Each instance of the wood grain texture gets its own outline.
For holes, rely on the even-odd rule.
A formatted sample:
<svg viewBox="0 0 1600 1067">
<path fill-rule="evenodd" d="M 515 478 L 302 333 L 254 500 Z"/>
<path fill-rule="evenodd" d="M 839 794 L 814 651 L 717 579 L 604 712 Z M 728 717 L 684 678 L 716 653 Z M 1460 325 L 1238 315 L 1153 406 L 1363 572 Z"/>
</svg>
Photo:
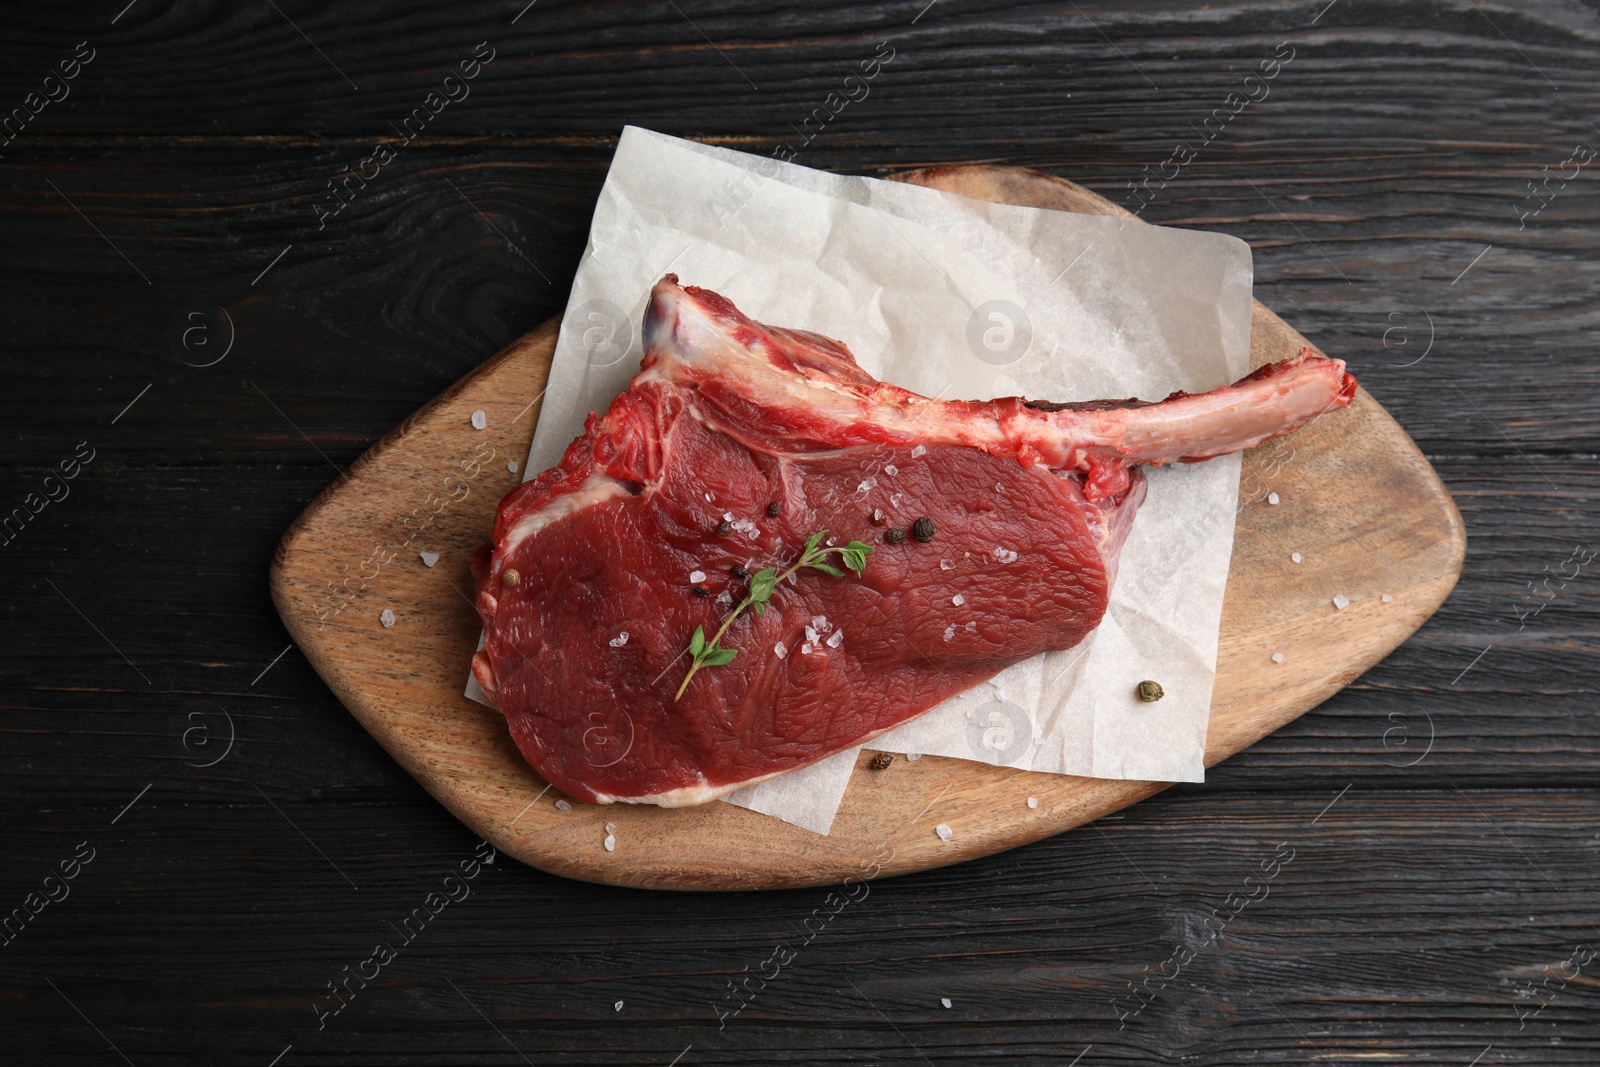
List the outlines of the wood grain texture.
<svg viewBox="0 0 1600 1067">
<path fill-rule="evenodd" d="M 1587 569 L 1524 623 L 1536 586 L 1581 543 L 1600 544 L 1600 208 L 1590 167 L 1521 229 L 1515 209 L 1600 121 L 1600 38 L 1593 0 L 1434 0 L 1150 2 L 676 0 L 541 0 L 507 33 L 524 0 L 422 5 L 373 0 L 265 5 L 111 0 L 89 5 L 0 7 L 0 109 L 12 108 L 77 40 L 100 49 L 66 102 L 49 104 L 0 155 L 0 507 L 17 503 L 84 438 L 99 456 L 0 556 L 0 904 L 12 908 L 82 839 L 101 850 L 71 894 L 0 951 L 0 1060 L 67 1067 L 125 1062 L 246 1067 L 357 1064 L 593 1065 L 961 1064 L 1210 1067 L 1369 1062 L 1590 1067 L 1600 1056 L 1589 970 L 1523 1026 L 1514 1011 L 1591 930 L 1600 753 L 1600 586 Z M 1119 204 L 1284 40 L 1297 56 L 1141 213 L 1147 221 L 1233 233 L 1254 248 L 1257 296 L 1350 368 L 1415 441 L 1453 494 L 1470 536 L 1461 583 L 1422 629 L 1345 689 L 1208 773 L 1089 826 L 969 863 L 877 882 L 722 1030 L 731 992 L 826 899 L 824 888 L 740 894 L 666 894 L 586 884 L 502 862 L 323 1030 L 310 1006 L 343 965 L 359 963 L 474 841 L 343 708 L 290 643 L 263 580 L 278 537 L 342 467 L 493 353 L 559 312 L 622 123 L 766 154 L 883 38 L 899 55 L 797 158 L 809 167 L 879 176 L 976 159 L 1067 176 Z M 330 177 L 361 158 L 460 53 L 486 38 L 504 47 L 463 107 L 453 105 L 324 231 L 311 210 Z M 1114 1007 L 1283 839 L 1301 851 L 1271 889 L 1121 1030 Z M 195 298 L 227 309 L 238 331 L 232 355 L 207 370 L 188 366 L 165 337 L 173 312 Z M 361 85 L 351 91 L 317 47 Z"/>
<path fill-rule="evenodd" d="M 505 462 L 526 457 L 555 343 L 554 319 L 508 348 L 378 443 L 296 521 L 275 555 L 272 588 L 286 625 L 309 660 L 367 729 L 430 791 L 477 832 L 511 855 L 551 873 L 617 885 L 702 890 L 809 886 L 900 874 L 984 856 L 1095 820 L 1159 790 L 1161 783 L 1075 778 L 933 756 L 872 772 L 870 747 L 862 752 L 830 832 L 825 837 L 726 803 L 673 810 L 631 805 L 579 805 L 567 813 L 515 749 L 501 716 L 459 695 L 479 627 L 466 563 L 490 526 L 498 497 L 517 481 Z M 1298 716 L 1358 676 L 1420 626 L 1454 586 L 1465 550 L 1465 532 L 1449 494 L 1399 426 L 1365 393 L 1349 407 L 1248 455 L 1241 476 L 1241 509 L 1222 620 L 1206 762 L 1214 765 Z M 1038 172 L 988 167 L 944 167 L 905 175 L 906 181 L 987 200 L 1100 214 L 1119 211 L 1088 190 Z M 1253 307 L 1251 367 L 1294 356 L 1308 342 L 1256 301 Z M 421 549 L 442 552 L 450 562 L 430 570 L 417 557 Z M 601 849 L 607 823 L 616 825 L 616 850 Z M 472 429 L 473 412 L 483 410 L 493 431 Z M 1264 499 L 1269 484 L 1288 504 L 1273 506 Z M 401 620 L 387 629 L 377 619 L 384 609 Z M 1343 612 L 1330 602 L 1337 591 L 1352 602 Z M 933 833 L 938 823 L 953 827 L 950 842 Z M 1290 563 L 1290 552 L 1304 547 L 1304 563 Z"/>
</svg>

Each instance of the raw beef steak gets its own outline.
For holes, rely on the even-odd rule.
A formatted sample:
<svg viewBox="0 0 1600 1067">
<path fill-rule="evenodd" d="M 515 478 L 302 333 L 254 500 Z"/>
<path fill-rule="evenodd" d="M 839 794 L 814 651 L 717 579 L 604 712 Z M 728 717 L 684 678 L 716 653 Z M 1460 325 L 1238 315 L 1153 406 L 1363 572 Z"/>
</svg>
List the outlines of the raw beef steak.
<svg viewBox="0 0 1600 1067">
<path fill-rule="evenodd" d="M 499 505 L 492 540 L 473 559 L 486 644 L 473 660 L 474 675 L 505 716 L 521 753 L 544 778 L 577 799 L 683 805 L 701 803 L 862 743 L 1027 657 L 1074 646 L 1102 620 L 1119 551 L 1146 486 L 1135 465 L 1200 460 L 1252 446 L 1350 401 L 1356 385 L 1341 363 L 1306 352 L 1211 393 L 1138 401 L 1056 404 L 1009 398 L 978 402 L 932 400 L 869 377 L 838 340 L 752 322 L 723 297 L 665 276 L 654 288 L 646 315 L 643 368 L 603 415 L 592 414 L 558 466 L 513 489 Z M 713 635 L 763 567 L 782 571 L 800 557 L 811 534 L 826 529 L 829 545 L 857 539 L 873 547 L 860 576 L 803 569 L 774 588 L 764 614 L 747 609 L 728 628 L 720 647 L 738 651 L 729 663 L 698 669 L 678 700 L 697 626 Z"/>
</svg>

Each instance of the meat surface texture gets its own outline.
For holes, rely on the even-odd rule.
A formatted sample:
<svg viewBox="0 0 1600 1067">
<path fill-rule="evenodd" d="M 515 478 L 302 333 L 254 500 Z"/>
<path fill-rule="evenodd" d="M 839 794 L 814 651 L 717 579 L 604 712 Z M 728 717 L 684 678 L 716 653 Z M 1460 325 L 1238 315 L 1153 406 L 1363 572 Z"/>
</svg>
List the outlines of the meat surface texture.
<svg viewBox="0 0 1600 1067">
<path fill-rule="evenodd" d="M 756 324 L 719 295 L 667 276 L 654 286 L 645 319 L 642 369 L 602 415 L 592 413 L 558 466 L 514 488 L 500 503 L 492 537 L 473 560 L 486 641 L 472 668 L 528 762 L 553 785 L 581 801 L 694 805 L 816 761 L 880 734 L 1030 656 L 1074 646 L 1100 623 L 1119 552 L 1146 487 L 1138 466 L 1205 459 L 1252 446 L 1350 402 L 1356 385 L 1341 362 L 1305 352 L 1212 392 L 1145 402 L 939 401 L 877 381 L 857 366 L 846 345 L 816 334 Z M 695 628 L 714 634 L 762 567 L 782 571 L 800 557 L 811 534 L 826 529 L 829 545 L 857 539 L 873 547 L 861 576 L 804 569 L 775 588 L 765 611 L 740 613 L 720 642 L 737 657 L 697 671 L 678 700 Z M 931 521 L 931 541 L 913 534 L 918 518 Z"/>
</svg>

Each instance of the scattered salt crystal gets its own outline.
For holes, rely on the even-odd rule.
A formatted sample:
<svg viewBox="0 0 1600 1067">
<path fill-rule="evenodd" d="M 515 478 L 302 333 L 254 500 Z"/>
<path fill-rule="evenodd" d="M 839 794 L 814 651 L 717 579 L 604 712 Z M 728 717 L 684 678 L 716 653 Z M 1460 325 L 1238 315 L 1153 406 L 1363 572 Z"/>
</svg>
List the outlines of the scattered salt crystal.
<svg viewBox="0 0 1600 1067">
<path fill-rule="evenodd" d="M 619 648 L 626 645 L 630 636 L 627 631 L 621 631 L 619 635 L 608 642 L 609 646 L 615 648 Z"/>
<path fill-rule="evenodd" d="M 440 553 L 428 551 L 424 551 L 420 553 L 420 558 L 424 565 L 430 568 L 434 566 L 440 558 Z"/>
<path fill-rule="evenodd" d="M 896 493 L 891 496 L 890 501 L 891 505 L 895 507 L 899 507 L 903 496 L 901 493 Z"/>
<path fill-rule="evenodd" d="M 733 598 L 729 591 L 725 589 L 716 597 L 714 602 L 720 606 L 725 608 L 729 606 L 733 603 Z"/>
<path fill-rule="evenodd" d="M 1002 484 L 998 482 L 994 484 L 994 489 L 997 494 L 1003 494 L 1004 490 Z"/>
<path fill-rule="evenodd" d="M 1280 652 L 1274 652 L 1271 656 L 1271 660 L 1275 663 L 1282 663 L 1285 658 L 1284 654 Z"/>
<path fill-rule="evenodd" d="M 1387 593 L 1381 594 L 1381 601 L 1384 603 L 1388 603 L 1393 601 L 1393 596 Z"/>
<path fill-rule="evenodd" d="M 615 847 L 615 836 L 608 833 L 603 842 L 605 850 L 609 852 L 614 851 Z"/>
<path fill-rule="evenodd" d="M 473 427 L 478 430 L 483 430 L 486 426 L 486 413 L 482 410 L 475 410 L 470 417 L 470 422 Z"/>
<path fill-rule="evenodd" d="M 712 502 L 712 495 L 707 491 L 704 495 L 704 499 L 708 502 Z"/>
<path fill-rule="evenodd" d="M 842 630 L 836 630 L 826 641 L 827 646 L 831 648 L 838 648 L 842 643 L 844 636 Z"/>
<path fill-rule="evenodd" d="M 815 646 L 809 641 L 801 643 L 799 650 L 801 655 L 808 655 L 815 650 Z"/>
<path fill-rule="evenodd" d="M 811 627 L 821 634 L 826 634 L 834 628 L 825 615 L 819 615 L 811 617 Z"/>
<path fill-rule="evenodd" d="M 605 829 L 608 834 L 614 833 L 616 826 L 614 822 L 607 821 L 605 824 Z"/>
<path fill-rule="evenodd" d="M 707 577 L 704 571 L 696 569 L 689 574 L 689 579 L 690 583 L 699 583 L 704 581 Z"/>
<path fill-rule="evenodd" d="M 780 641 L 775 644 L 773 650 L 774 654 L 780 659 L 786 658 L 788 650 L 785 644 Z"/>
<path fill-rule="evenodd" d="M 1296 552 L 1292 552 L 1290 557 L 1292 562 L 1298 564 L 1302 562 L 1302 555 L 1297 550 Z"/>
<path fill-rule="evenodd" d="M 968 621 L 963 628 L 967 633 L 975 633 L 977 629 L 977 625 L 975 621 Z"/>
<path fill-rule="evenodd" d="M 993 552 L 998 561 L 1004 564 L 1015 562 L 1018 557 L 1018 553 L 1013 550 L 1001 547 L 997 547 Z"/>
<path fill-rule="evenodd" d="M 808 643 L 816 643 L 819 639 L 818 633 L 815 627 L 809 625 L 804 628 Z"/>
<path fill-rule="evenodd" d="M 955 624 L 950 624 L 943 633 L 943 638 L 946 642 L 953 640 L 956 630 Z"/>
<path fill-rule="evenodd" d="M 935 828 L 936 833 L 943 841 L 949 841 L 953 835 L 952 829 L 946 824 L 940 823 Z"/>
<path fill-rule="evenodd" d="M 1027 805 L 1030 809 L 1037 809 L 1038 805 L 1038 798 L 1033 796 L 1029 796 L 1026 801 Z"/>
<path fill-rule="evenodd" d="M 558 799 L 554 804 L 554 806 L 557 810 L 565 812 L 571 810 L 571 806 L 569 802 L 563 799 Z"/>
<path fill-rule="evenodd" d="M 1349 599 L 1342 594 L 1332 597 L 1332 602 L 1337 609 L 1342 610 L 1346 608 L 1350 603 Z"/>
<path fill-rule="evenodd" d="M 954 564 L 950 561 L 946 559 L 940 559 L 940 570 L 947 571 L 954 569 Z"/>
<path fill-rule="evenodd" d="M 624 1001 L 619 1000 L 614 1003 L 614 1011 L 620 1012 L 624 1005 Z"/>
<path fill-rule="evenodd" d="M 952 1002 L 950 998 L 946 997 L 940 999 L 942 1006 L 947 1009 L 952 1007 Z"/>
<path fill-rule="evenodd" d="M 894 476 L 898 474 L 898 470 L 896 466 L 892 464 L 884 466 L 884 473 Z"/>
<path fill-rule="evenodd" d="M 734 518 L 733 514 L 730 512 L 724 512 L 722 517 L 724 521 L 732 522 Z"/>
<path fill-rule="evenodd" d="M 507 471 L 514 474 L 519 471 L 519 463 L 515 460 L 510 460 L 507 464 Z"/>
<path fill-rule="evenodd" d="M 1280 503 L 1279 495 L 1275 492 L 1269 492 L 1267 499 L 1267 503 L 1271 505 L 1276 505 Z"/>
<path fill-rule="evenodd" d="M 914 446 L 910 454 L 913 459 L 919 458 L 927 452 L 925 446 L 919 444 Z"/>
<path fill-rule="evenodd" d="M 857 490 L 858 493 L 864 493 L 876 487 L 877 483 L 875 476 L 871 476 L 859 483 Z"/>
<path fill-rule="evenodd" d="M 953 605 L 958 607 L 964 605 L 965 601 L 965 598 L 963 594 L 958 593 L 952 597 L 951 601 Z"/>
<path fill-rule="evenodd" d="M 918 753 L 906 753 L 905 757 L 907 761 L 915 761 L 920 760 L 922 754 Z"/>
<path fill-rule="evenodd" d="M 392 610 L 385 608 L 380 615 L 380 621 L 383 627 L 388 628 L 393 626 L 396 622 L 396 618 Z"/>
</svg>

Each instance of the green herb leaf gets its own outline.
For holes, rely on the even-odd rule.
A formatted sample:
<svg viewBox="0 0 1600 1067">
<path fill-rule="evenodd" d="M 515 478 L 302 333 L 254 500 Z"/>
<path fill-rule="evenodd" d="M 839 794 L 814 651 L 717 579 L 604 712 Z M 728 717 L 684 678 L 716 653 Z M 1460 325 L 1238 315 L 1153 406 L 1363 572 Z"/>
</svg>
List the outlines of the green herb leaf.
<svg viewBox="0 0 1600 1067">
<path fill-rule="evenodd" d="M 777 581 L 777 571 L 772 568 L 764 568 L 751 577 L 748 595 L 753 604 L 763 604 L 768 601 Z"/>
<path fill-rule="evenodd" d="M 717 646 L 707 650 L 703 663 L 707 666 L 722 666 L 732 661 L 738 653 L 737 649 L 724 649 Z"/>
<path fill-rule="evenodd" d="M 872 551 L 872 547 L 856 540 L 852 540 L 848 545 L 839 550 L 841 561 L 847 567 L 860 576 L 864 570 L 866 562 L 866 555 Z"/>
<path fill-rule="evenodd" d="M 780 572 L 775 568 L 765 568 L 750 577 L 747 595 L 727 616 L 709 642 L 702 627 L 696 627 L 688 649 L 692 662 L 676 692 L 675 699 L 681 699 L 695 673 L 703 666 L 722 666 L 734 660 L 739 650 L 722 648 L 718 643 L 736 618 L 748 607 L 754 607 L 757 613 L 763 615 L 777 584 L 784 579 L 792 579 L 802 567 L 809 567 L 834 577 L 845 577 L 845 571 L 824 560 L 831 553 L 838 553 L 842 563 L 859 576 L 864 568 L 867 554 L 873 551 L 872 547 L 854 539 L 844 547 L 818 548 L 830 531 L 823 528 L 810 536 L 800 557 Z"/>
</svg>

